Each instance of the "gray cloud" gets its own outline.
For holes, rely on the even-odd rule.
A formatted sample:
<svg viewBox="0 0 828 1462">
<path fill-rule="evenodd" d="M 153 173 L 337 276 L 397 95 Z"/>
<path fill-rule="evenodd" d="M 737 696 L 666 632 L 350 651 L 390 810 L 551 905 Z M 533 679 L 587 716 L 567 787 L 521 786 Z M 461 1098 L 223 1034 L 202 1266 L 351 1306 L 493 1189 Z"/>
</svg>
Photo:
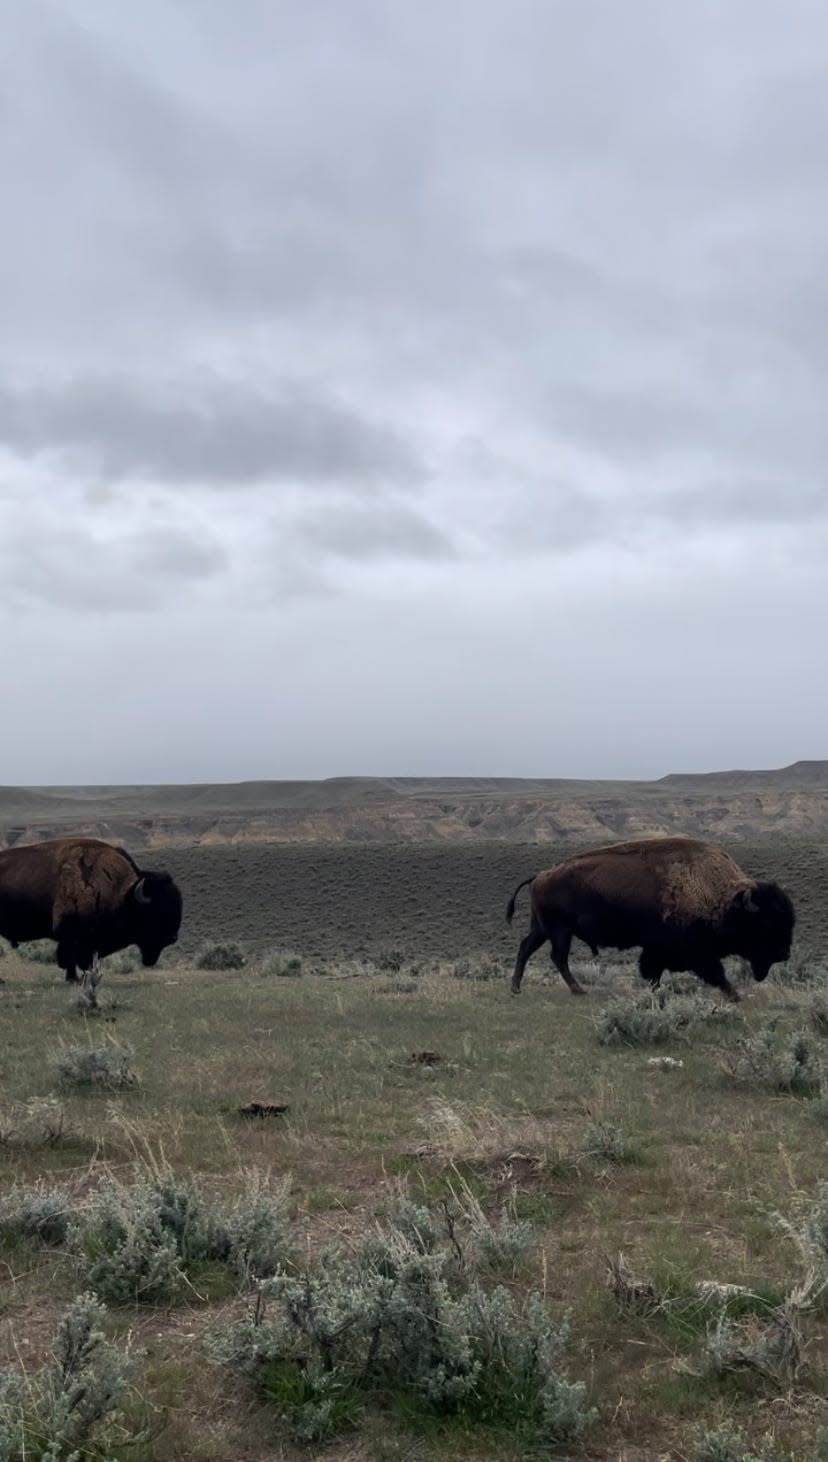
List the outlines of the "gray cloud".
<svg viewBox="0 0 828 1462">
<path fill-rule="evenodd" d="M 440 530 L 420 513 L 405 505 L 385 502 L 377 504 L 330 504 L 301 520 L 293 529 L 294 541 L 308 552 L 359 563 L 384 558 L 441 562 L 455 557 L 456 550 L 448 535 Z"/>
<path fill-rule="evenodd" d="M 174 384 L 150 388 L 138 382 L 80 380 L 57 386 L 29 390 L 0 388 L 0 441 L 23 454 L 49 453 L 74 459 L 81 471 L 113 479 L 138 475 L 163 482 L 239 484 L 269 479 L 358 482 L 362 485 L 412 483 L 423 471 L 413 449 L 393 430 L 306 388 L 287 385 L 268 391 L 251 385 L 210 380 L 194 381 L 185 392 Z"/>
</svg>

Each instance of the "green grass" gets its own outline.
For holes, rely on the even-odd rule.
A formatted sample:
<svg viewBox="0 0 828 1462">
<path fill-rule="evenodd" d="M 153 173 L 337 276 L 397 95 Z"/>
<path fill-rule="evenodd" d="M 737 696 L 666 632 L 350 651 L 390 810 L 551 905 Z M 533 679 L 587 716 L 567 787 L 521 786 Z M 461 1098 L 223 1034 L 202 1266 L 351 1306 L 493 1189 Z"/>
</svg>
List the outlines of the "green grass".
<svg viewBox="0 0 828 1462">
<path fill-rule="evenodd" d="M 330 927 L 314 949 L 303 946 L 300 927 L 278 927 L 279 910 L 291 904 L 283 892 L 262 942 L 300 952 L 302 979 L 263 979 L 254 962 L 229 977 L 180 963 L 103 977 L 100 1018 L 83 1015 L 56 972 L 10 954 L 3 960 L 0 1125 L 0 1176 L 3 1186 L 42 1179 L 63 1183 L 78 1200 L 108 1170 L 124 1182 L 153 1158 L 201 1179 L 210 1193 L 231 1200 L 252 1169 L 292 1175 L 293 1231 L 303 1254 L 335 1241 L 348 1248 L 386 1211 L 401 1176 L 416 1202 L 449 1200 L 460 1173 L 491 1217 L 507 1202 L 537 1230 L 527 1272 L 510 1284 L 543 1287 L 555 1314 L 573 1310 L 566 1375 L 585 1380 L 602 1416 L 583 1453 L 592 1460 L 692 1455 L 694 1427 L 722 1421 L 723 1387 L 682 1375 L 696 1366 L 711 1307 L 692 1290 L 697 1279 L 748 1285 L 760 1311 L 799 1277 L 799 1256 L 771 1217 L 828 1176 L 828 1150 L 799 1098 L 729 1083 L 721 1068 L 721 1047 L 732 1037 L 715 1023 L 676 1050 L 684 1065 L 664 1070 L 648 1064 L 649 1051 L 603 1049 L 594 1038 L 594 1017 L 611 995 L 639 989 L 630 967 L 605 965 L 586 1000 L 573 1000 L 559 980 L 539 976 L 548 961 L 538 954 L 520 1000 L 510 998 L 506 981 L 452 978 L 445 963 L 487 947 L 487 931 L 466 914 L 442 948 L 454 904 L 442 909 L 422 948 L 410 929 L 379 931 L 358 899 L 352 919 L 365 925 L 347 939 L 328 908 Z M 259 1462 L 271 1456 L 302 1457 L 282 1439 L 267 1408 L 204 1358 L 200 1337 L 216 1315 L 241 1306 L 225 1276 L 207 1267 L 191 1277 L 195 1292 L 176 1308 L 118 1312 L 113 1321 L 147 1347 L 135 1413 L 148 1417 L 148 1438 L 127 1454 L 151 1462 L 186 1456 Z M 3 1249 L 2 1364 L 43 1346 L 53 1316 L 78 1289 L 77 1261 L 69 1254 L 20 1243 Z M 778 1397 L 762 1412 L 731 1400 L 756 1446 L 766 1432 L 807 1457 L 817 1422 L 825 1424 L 828 1316 L 820 1307 L 808 1320 L 809 1366 L 802 1396 Z M 66 1046 L 101 1043 L 101 1029 L 132 1050 L 141 1085 L 112 1093 L 58 1088 L 54 1058 Z M 412 992 L 397 1000 L 380 993 L 389 971 L 338 979 L 339 962 L 322 963 L 321 943 L 333 942 L 345 962 L 369 947 L 368 928 L 379 946 L 401 948 L 422 967 Z M 603 1255 L 621 1250 L 635 1272 L 668 1285 L 670 1303 L 647 1321 L 620 1314 L 605 1284 Z M 738 1026 L 749 1034 L 774 1017 L 783 1033 L 802 1029 L 805 994 L 772 978 L 764 986 L 747 985 Z M 360 1422 L 342 1454 L 357 1461 L 411 1455 L 413 1420 L 402 1415 L 379 1431 Z M 428 1438 L 428 1454 L 451 1459 L 519 1455 L 507 1436 L 483 1446 L 470 1417 L 467 1426 L 441 1429 Z M 623 1134 L 622 1160 L 582 1155 L 596 1131 Z M 286 1102 L 286 1114 L 253 1122 L 238 1113 L 251 1100 Z M 206 939 L 246 938 L 240 927 L 196 927 L 193 948 Z M 383 902 L 379 866 L 366 859 L 375 879 L 371 910 Z M 412 884 L 428 860 L 417 852 L 408 879 Z M 411 1060 L 423 1050 L 441 1055 L 433 1066 Z M 477 905 L 492 898 L 488 872 Z M 433 868 L 445 875 L 447 857 L 434 855 Z M 469 854 L 468 880 L 482 868 Z"/>
</svg>

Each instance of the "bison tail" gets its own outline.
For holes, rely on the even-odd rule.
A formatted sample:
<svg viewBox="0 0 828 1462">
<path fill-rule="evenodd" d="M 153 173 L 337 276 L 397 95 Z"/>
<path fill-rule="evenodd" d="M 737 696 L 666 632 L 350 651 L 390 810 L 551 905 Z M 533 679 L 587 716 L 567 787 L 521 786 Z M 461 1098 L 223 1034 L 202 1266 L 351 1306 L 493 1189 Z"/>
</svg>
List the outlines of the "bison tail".
<svg viewBox="0 0 828 1462">
<path fill-rule="evenodd" d="M 531 884 L 534 880 L 534 875 L 525 879 L 517 886 L 509 901 L 506 912 L 507 923 L 511 924 L 514 915 L 517 896 L 521 889 L 528 884 Z"/>
</svg>

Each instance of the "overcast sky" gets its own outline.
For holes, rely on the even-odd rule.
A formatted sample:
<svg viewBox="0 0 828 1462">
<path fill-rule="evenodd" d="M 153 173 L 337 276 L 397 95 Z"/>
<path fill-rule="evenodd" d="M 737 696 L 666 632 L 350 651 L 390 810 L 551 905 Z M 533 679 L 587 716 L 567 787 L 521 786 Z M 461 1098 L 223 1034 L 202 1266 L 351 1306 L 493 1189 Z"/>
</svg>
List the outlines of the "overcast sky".
<svg viewBox="0 0 828 1462">
<path fill-rule="evenodd" d="M 626 0 L 244 0 L 145 0 L 133 8 L 106 0 L 1 0 L 0 155 L 4 188 L 0 257 L 0 783 L 182 781 L 396 773 L 647 777 L 680 770 L 775 765 L 828 754 L 828 15 L 819 0 Z"/>
</svg>

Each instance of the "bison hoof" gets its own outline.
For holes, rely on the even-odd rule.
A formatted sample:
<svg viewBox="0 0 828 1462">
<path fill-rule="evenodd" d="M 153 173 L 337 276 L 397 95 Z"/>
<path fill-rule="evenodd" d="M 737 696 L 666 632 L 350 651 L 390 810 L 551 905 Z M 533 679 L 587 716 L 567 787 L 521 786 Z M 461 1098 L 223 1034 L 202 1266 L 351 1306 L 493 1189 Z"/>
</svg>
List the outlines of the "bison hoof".
<svg viewBox="0 0 828 1462">
<path fill-rule="evenodd" d="M 571 993 L 576 996 L 586 996 L 587 992 L 579 983 L 574 983 L 570 985 Z"/>
<path fill-rule="evenodd" d="M 510 987 L 510 991 L 512 995 L 520 995 L 521 991 L 521 987 L 513 982 Z"/>
</svg>

